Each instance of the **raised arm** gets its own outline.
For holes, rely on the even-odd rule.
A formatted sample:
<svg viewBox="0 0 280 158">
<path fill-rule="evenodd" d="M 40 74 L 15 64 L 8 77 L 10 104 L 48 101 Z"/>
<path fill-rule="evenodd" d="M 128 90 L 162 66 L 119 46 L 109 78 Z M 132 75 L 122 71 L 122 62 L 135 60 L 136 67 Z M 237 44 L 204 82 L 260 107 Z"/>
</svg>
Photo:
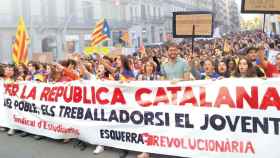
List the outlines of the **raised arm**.
<svg viewBox="0 0 280 158">
<path fill-rule="evenodd" d="M 263 69 L 267 69 L 268 61 L 265 60 L 265 49 L 263 45 L 262 45 L 258 47 L 258 52 L 257 50 L 259 61 L 260 59 L 260 65 Z"/>
</svg>

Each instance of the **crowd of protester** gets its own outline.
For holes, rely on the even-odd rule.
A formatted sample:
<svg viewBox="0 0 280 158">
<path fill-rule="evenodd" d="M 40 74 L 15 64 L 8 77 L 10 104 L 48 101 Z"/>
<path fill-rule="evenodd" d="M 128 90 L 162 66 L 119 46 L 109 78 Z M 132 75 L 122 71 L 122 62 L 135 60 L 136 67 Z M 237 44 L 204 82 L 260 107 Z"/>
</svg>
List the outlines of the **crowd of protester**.
<svg viewBox="0 0 280 158">
<path fill-rule="evenodd" d="M 0 64 L 0 77 L 8 82 L 23 81 L 54 82 L 66 82 L 78 80 L 106 80 L 123 81 L 146 80 L 168 80 L 177 81 L 202 80 L 220 80 L 224 78 L 252 78 L 257 77 L 261 78 L 280 77 L 280 54 L 276 54 L 274 61 L 269 61 L 268 57 L 271 51 L 277 52 L 280 47 L 280 40 L 268 36 L 260 31 L 253 32 L 241 32 L 232 34 L 216 39 L 204 39 L 196 40 L 193 49 L 191 42 L 186 40 L 178 44 L 172 42 L 168 42 L 161 46 L 146 48 L 145 51 L 140 51 L 128 56 L 121 55 L 117 56 L 106 56 L 95 54 L 89 56 L 85 56 L 77 53 L 72 55 L 67 59 L 56 63 L 39 63 L 35 61 L 31 61 L 26 65 L 8 65 Z M 105 150 L 103 146 L 97 146 L 93 153 L 98 154 Z M 8 135 L 14 135 L 16 131 L 12 129 L 0 128 L 2 132 L 8 130 Z M 137 156 L 140 158 L 149 158 L 149 153 L 142 153 Z M 28 134 L 23 132 L 21 136 L 27 136 Z M 35 136 L 36 139 L 41 139 L 41 136 Z M 67 143 L 69 140 L 65 140 Z"/>
</svg>

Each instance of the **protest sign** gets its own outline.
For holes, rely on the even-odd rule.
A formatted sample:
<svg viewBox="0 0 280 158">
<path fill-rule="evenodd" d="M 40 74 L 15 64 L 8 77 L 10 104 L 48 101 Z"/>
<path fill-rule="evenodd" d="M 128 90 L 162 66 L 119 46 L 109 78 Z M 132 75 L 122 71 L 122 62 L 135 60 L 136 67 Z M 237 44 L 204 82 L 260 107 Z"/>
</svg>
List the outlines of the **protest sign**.
<svg viewBox="0 0 280 158">
<path fill-rule="evenodd" d="M 256 13 L 273 14 L 279 14 L 280 12 L 280 5 L 279 0 L 242 0 L 241 12 L 244 13 Z"/>
<path fill-rule="evenodd" d="M 176 38 L 197 37 L 212 37 L 213 33 L 213 16 L 211 12 L 174 12 L 173 15 L 173 36 Z"/>
</svg>

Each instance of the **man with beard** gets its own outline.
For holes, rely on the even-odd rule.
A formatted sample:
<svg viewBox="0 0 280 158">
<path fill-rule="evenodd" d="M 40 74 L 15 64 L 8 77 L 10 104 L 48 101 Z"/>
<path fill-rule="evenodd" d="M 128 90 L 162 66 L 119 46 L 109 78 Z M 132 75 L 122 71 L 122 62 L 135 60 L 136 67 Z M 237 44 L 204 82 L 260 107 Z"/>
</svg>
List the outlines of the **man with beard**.
<svg viewBox="0 0 280 158">
<path fill-rule="evenodd" d="M 165 80 L 190 80 L 190 68 L 189 66 L 183 58 L 178 57 L 178 51 L 177 44 L 173 43 L 169 43 L 171 44 L 167 45 L 168 58 L 168 62 L 162 66 L 161 73 Z"/>
</svg>

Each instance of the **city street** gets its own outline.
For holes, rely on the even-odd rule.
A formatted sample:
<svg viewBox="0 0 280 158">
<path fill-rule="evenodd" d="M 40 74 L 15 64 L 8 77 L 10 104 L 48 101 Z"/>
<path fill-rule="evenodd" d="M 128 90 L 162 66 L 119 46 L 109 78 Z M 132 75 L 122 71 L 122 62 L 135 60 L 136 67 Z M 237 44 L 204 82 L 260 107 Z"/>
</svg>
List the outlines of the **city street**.
<svg viewBox="0 0 280 158">
<path fill-rule="evenodd" d="M 88 145 L 88 147 L 84 151 L 80 151 L 80 148 L 74 148 L 75 141 L 68 144 L 64 144 L 60 142 L 54 140 L 48 139 L 36 140 L 30 136 L 23 138 L 18 135 L 13 136 L 9 136 L 5 133 L 1 132 L 0 135 L 0 158 L 118 158 L 121 151 L 116 149 L 110 148 L 106 148 L 102 154 L 98 155 L 94 155 L 92 152 L 95 146 Z M 135 158 L 138 153 L 130 152 L 127 158 Z M 152 155 L 153 158 L 170 158 L 170 156 Z"/>
</svg>

